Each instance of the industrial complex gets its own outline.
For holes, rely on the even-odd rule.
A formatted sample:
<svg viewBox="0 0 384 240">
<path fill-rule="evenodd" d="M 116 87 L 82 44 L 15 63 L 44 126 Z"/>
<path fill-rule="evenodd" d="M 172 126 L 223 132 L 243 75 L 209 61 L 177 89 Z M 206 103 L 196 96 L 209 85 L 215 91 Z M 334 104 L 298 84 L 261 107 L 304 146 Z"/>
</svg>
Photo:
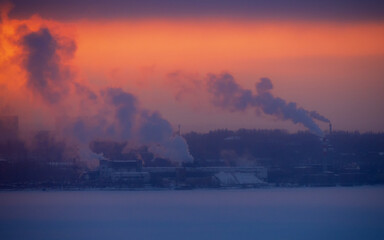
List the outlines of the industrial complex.
<svg viewBox="0 0 384 240">
<path fill-rule="evenodd" d="M 320 138 L 308 132 L 291 134 L 277 130 L 240 130 L 236 131 L 220 130 L 202 134 L 190 133 L 183 135 L 189 146 L 189 150 L 194 160 L 190 162 L 176 162 L 156 156 L 145 146 L 137 148 L 127 148 L 127 142 L 95 141 L 88 146 L 98 159 L 86 160 L 80 158 L 77 146 L 56 138 L 54 133 L 47 131 L 37 131 L 26 140 L 19 136 L 19 120 L 17 116 L 0 116 L 0 189 L 50 189 L 82 189 L 86 188 L 109 189 L 143 189 L 147 188 L 180 189 L 207 188 L 253 188 L 271 186 L 348 186 L 384 183 L 384 146 L 380 143 L 384 142 L 384 134 L 334 132 L 330 126 L 329 131 Z"/>
<path fill-rule="evenodd" d="M 177 188 L 212 187 L 259 187 L 267 185 L 268 173 L 266 167 L 175 167 L 144 167 L 141 160 L 100 160 L 99 166 L 96 170 L 87 172 L 82 175 L 82 179 L 89 184 L 93 184 L 96 186 L 116 186 L 137 187 L 152 186 L 156 187 Z"/>
</svg>

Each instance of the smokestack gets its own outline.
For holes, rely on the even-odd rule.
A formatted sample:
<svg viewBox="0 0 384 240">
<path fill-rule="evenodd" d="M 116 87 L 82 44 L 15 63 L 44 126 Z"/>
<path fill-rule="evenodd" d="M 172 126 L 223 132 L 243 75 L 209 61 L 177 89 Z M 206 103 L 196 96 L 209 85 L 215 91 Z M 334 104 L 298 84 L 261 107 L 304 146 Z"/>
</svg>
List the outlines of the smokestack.
<svg viewBox="0 0 384 240">
<path fill-rule="evenodd" d="M 178 128 L 178 135 L 181 136 L 181 125 L 179 123 Z"/>
<path fill-rule="evenodd" d="M 331 136 L 332 132 L 332 125 L 333 124 L 329 123 L 329 133 Z"/>
</svg>

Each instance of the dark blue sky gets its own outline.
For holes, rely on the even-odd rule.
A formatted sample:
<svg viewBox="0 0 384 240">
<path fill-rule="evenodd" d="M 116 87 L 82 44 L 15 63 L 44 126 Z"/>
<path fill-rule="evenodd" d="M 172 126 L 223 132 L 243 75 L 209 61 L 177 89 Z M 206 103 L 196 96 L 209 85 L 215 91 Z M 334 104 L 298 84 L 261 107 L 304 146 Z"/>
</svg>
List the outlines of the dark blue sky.
<svg viewBox="0 0 384 240">
<path fill-rule="evenodd" d="M 63 1 L 51 0 L 11 0 L 14 6 L 11 12 L 11 17 L 22 18 L 27 18 L 36 12 L 45 18 L 50 18 L 60 20 L 75 20 L 84 18 L 98 19 L 123 18 L 225 18 L 235 19 L 240 18 L 275 20 L 302 20 L 325 21 L 379 21 L 384 20 L 384 1 L 380 0 L 325 0 L 319 1 L 297 0 L 228 0 L 191 0 L 187 1 L 175 0 L 88 0 L 67 0 Z"/>
</svg>

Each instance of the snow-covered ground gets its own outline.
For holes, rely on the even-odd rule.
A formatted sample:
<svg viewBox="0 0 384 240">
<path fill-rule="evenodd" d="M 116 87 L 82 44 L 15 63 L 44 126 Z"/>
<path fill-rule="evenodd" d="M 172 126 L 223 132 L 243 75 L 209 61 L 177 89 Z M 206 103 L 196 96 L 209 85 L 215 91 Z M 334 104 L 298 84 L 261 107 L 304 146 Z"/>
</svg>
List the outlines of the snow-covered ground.
<svg viewBox="0 0 384 240">
<path fill-rule="evenodd" d="M 48 191 L 0 192 L 0 239 L 78 240 L 83 239 L 168 239 L 198 240 L 219 239 L 316 239 L 384 239 L 384 187 L 358 187 L 344 188 L 335 187 L 331 188 L 276 188 L 254 189 L 171 191 Z"/>
</svg>

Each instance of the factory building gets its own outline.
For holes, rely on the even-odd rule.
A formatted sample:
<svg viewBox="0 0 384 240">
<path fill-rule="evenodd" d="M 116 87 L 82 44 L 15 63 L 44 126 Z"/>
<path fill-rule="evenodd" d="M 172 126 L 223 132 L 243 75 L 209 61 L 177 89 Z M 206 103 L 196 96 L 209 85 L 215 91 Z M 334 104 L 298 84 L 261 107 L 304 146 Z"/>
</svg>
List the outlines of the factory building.
<svg viewBox="0 0 384 240">
<path fill-rule="evenodd" d="M 264 181 L 260 179 L 254 174 L 250 173 L 236 172 L 220 172 L 214 175 L 214 179 L 218 181 L 219 186 L 224 187 L 258 187 L 267 185 L 268 184 Z"/>
<path fill-rule="evenodd" d="M 212 177 L 212 182 L 220 187 L 256 187 L 265 186 L 268 177 L 268 173 L 267 168 L 258 166 L 260 167 L 209 167 L 191 168 L 187 170 L 192 174 L 200 174 L 198 175 L 206 174 Z"/>
<path fill-rule="evenodd" d="M 267 168 L 263 167 L 177 167 L 155 167 L 151 168 L 144 168 L 146 172 L 149 172 L 151 176 L 151 182 L 160 185 L 165 185 L 173 180 L 174 183 L 193 187 L 258 187 L 266 185 L 266 183 L 268 176 Z"/>
<path fill-rule="evenodd" d="M 268 176 L 266 168 L 262 167 L 143 167 L 141 160 L 100 160 L 99 169 L 99 181 L 106 184 L 119 183 L 131 186 L 141 186 L 146 184 L 161 187 L 211 187 L 258 187 L 266 185 L 266 181 Z"/>
<path fill-rule="evenodd" d="M 100 160 L 99 171 L 100 176 L 100 180 L 107 182 L 122 182 L 134 184 L 143 184 L 149 182 L 150 176 L 148 172 L 142 172 L 142 160 L 112 160 L 114 161 L 106 160 Z"/>
<path fill-rule="evenodd" d="M 258 167 L 203 167 L 187 168 L 187 171 L 191 173 L 206 173 L 214 175 L 214 174 L 222 172 L 227 173 L 244 173 L 251 174 L 255 176 L 261 180 L 266 180 L 268 177 L 268 173 L 267 168 L 260 166 L 256 166 Z"/>
</svg>

